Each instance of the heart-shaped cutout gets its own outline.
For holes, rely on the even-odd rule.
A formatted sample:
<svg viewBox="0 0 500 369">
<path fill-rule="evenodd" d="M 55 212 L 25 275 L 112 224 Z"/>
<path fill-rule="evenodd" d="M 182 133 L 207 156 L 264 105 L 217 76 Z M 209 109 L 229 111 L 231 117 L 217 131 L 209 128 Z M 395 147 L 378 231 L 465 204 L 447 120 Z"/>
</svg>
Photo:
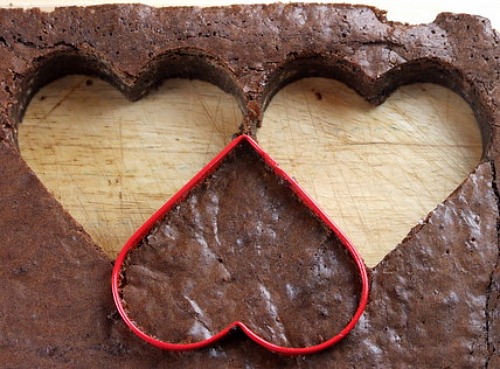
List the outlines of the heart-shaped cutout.
<svg viewBox="0 0 500 369">
<path fill-rule="evenodd" d="M 480 131 L 471 108 L 460 96 L 446 88 L 431 84 L 418 84 L 399 87 L 382 106 L 374 107 L 346 85 L 334 80 L 321 78 L 309 78 L 287 85 L 274 97 L 265 113 L 263 125 L 258 132 L 259 143 L 287 170 L 339 225 L 360 251 L 368 266 L 374 266 L 403 240 L 411 229 L 454 191 L 478 164 L 482 153 L 482 145 Z"/>
<path fill-rule="evenodd" d="M 257 343 L 275 352 L 297 355 L 310 354 L 328 348 L 345 337 L 358 321 L 366 306 L 368 298 L 368 275 L 363 261 L 352 244 L 295 182 L 248 136 L 242 135 L 235 139 L 134 234 L 117 257 L 112 276 L 113 296 L 119 312 L 132 331 L 151 344 L 168 350 L 186 350 L 204 347 L 226 336 L 235 328 L 239 328 Z"/>
<path fill-rule="evenodd" d="M 20 128 L 19 144 L 23 157 L 60 202 L 110 256 L 114 258 L 132 233 L 226 145 L 237 130 L 241 117 L 241 112 L 233 96 L 206 82 L 177 79 L 166 80 L 158 89 L 139 101 L 131 103 L 117 89 L 101 80 L 82 76 L 68 76 L 47 85 L 32 99 Z"/>
</svg>

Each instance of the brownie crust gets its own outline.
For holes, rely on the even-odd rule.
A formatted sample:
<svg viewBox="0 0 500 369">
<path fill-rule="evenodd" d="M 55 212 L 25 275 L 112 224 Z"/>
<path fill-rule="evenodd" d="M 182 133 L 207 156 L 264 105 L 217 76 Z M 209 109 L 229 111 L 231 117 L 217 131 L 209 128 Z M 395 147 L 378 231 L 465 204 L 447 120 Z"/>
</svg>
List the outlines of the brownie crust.
<svg viewBox="0 0 500 369">
<path fill-rule="evenodd" d="M 434 22 L 420 26 L 388 22 L 383 11 L 363 6 L 312 4 L 277 4 L 205 8 L 154 8 L 138 5 L 119 5 L 61 8 L 47 14 L 38 10 L 0 9 L 0 251 L 2 291 L 0 298 L 0 362 L 7 368 L 49 367 L 184 368 L 292 368 L 374 368 L 409 367 L 430 368 L 500 368 L 500 286 L 498 220 L 499 110 L 499 38 L 487 19 L 470 15 L 441 13 Z M 238 334 L 209 349 L 175 354 L 156 349 L 139 340 L 126 328 L 118 316 L 111 297 L 110 278 L 112 262 L 39 181 L 20 156 L 17 146 L 17 129 L 30 98 L 40 87 L 55 79 L 74 72 L 97 76 L 112 83 L 132 100 L 139 99 L 167 77 L 202 78 L 237 96 L 244 118 L 239 131 L 256 137 L 266 106 L 281 86 L 308 75 L 334 78 L 344 82 L 373 104 L 380 104 L 399 86 L 416 82 L 438 83 L 458 93 L 471 105 L 481 129 L 484 146 L 483 159 L 466 180 L 370 272 L 371 292 L 367 309 L 352 332 L 337 345 L 317 355 L 293 358 L 272 354 Z"/>
</svg>

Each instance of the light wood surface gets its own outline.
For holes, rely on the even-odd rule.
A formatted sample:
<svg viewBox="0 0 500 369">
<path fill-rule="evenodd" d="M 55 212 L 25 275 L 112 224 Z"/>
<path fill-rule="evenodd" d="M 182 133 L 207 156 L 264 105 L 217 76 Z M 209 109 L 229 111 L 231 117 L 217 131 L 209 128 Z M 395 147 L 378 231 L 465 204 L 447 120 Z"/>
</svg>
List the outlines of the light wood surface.
<svg viewBox="0 0 500 369">
<path fill-rule="evenodd" d="M 383 106 L 374 108 L 345 86 L 336 81 L 314 78 L 300 81 L 286 87 L 277 94 L 266 112 L 263 126 L 258 133 L 260 143 L 289 173 L 293 175 L 355 243 L 369 265 L 375 265 L 406 236 L 409 230 L 450 194 L 477 164 L 481 154 L 481 140 L 471 109 L 463 100 L 449 90 L 429 84 L 400 87 Z M 85 228 L 97 243 L 114 257 L 131 233 L 221 149 L 227 144 L 239 125 L 241 114 L 233 97 L 205 82 L 169 79 L 160 88 L 139 102 L 131 103 L 105 82 L 82 76 L 64 78 L 45 87 L 33 98 L 20 129 L 19 141 L 23 157 L 65 207 Z"/>
</svg>

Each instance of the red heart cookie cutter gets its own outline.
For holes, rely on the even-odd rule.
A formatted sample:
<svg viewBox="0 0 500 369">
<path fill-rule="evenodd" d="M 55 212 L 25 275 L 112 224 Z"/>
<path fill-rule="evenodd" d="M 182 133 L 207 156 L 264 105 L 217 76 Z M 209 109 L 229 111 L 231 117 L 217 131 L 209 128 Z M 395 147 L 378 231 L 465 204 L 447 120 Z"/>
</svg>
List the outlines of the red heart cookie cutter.
<svg viewBox="0 0 500 369">
<path fill-rule="evenodd" d="M 172 351 L 181 351 L 197 349 L 206 347 L 228 335 L 233 330 L 237 328 L 244 332 L 254 342 L 271 351 L 288 355 L 305 355 L 315 353 L 330 347 L 341 340 L 355 327 L 367 304 L 369 291 L 369 283 L 367 269 L 360 255 L 350 241 L 343 233 L 293 179 L 248 135 L 241 135 L 236 138 L 226 147 L 150 218 L 140 227 L 126 243 L 116 259 L 112 273 L 112 290 L 113 298 L 119 313 L 126 324 L 135 334 L 145 341 L 159 348 Z M 174 206 L 185 199 L 190 191 L 199 183 L 207 178 L 220 164 L 229 153 L 243 142 L 247 142 L 272 170 L 275 174 L 289 184 L 291 190 L 298 196 L 300 200 L 316 214 L 336 236 L 348 251 L 355 264 L 360 279 L 361 289 L 357 307 L 352 317 L 342 330 L 332 337 L 316 345 L 304 347 L 285 347 L 274 344 L 257 335 L 246 325 L 240 321 L 235 321 L 214 335 L 204 340 L 188 343 L 171 343 L 160 340 L 142 331 L 129 317 L 124 306 L 120 290 L 120 285 L 122 277 L 122 268 L 129 251 L 136 246 L 151 230 L 157 222 L 163 218 Z"/>
</svg>

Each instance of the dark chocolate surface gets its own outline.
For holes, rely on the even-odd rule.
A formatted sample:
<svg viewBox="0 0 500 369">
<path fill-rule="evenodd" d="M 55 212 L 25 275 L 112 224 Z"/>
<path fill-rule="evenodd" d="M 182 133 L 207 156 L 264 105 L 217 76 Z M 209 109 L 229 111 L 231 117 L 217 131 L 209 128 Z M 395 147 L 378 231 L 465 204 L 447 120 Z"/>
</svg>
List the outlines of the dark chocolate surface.
<svg viewBox="0 0 500 369">
<path fill-rule="evenodd" d="M 210 177 L 200 184 L 156 225 L 140 244 L 130 252 L 123 270 L 124 280 L 122 292 L 130 318 L 148 334 L 167 342 L 195 342 L 210 338 L 234 321 L 242 321 L 254 332 L 269 342 L 285 347 L 305 347 L 319 344 L 339 333 L 350 321 L 358 305 L 361 286 L 357 269 L 349 254 L 331 230 L 304 205 L 283 180 L 276 176 L 249 144 L 245 142 L 237 146 Z"/>
<path fill-rule="evenodd" d="M 130 5 L 59 9 L 48 14 L 35 10 L 0 10 L 0 249 L 2 292 L 0 299 L 0 362 L 7 368 L 107 367 L 132 368 L 170 367 L 175 368 L 328 368 L 407 368 L 495 368 L 500 366 L 500 272 L 498 266 L 498 189 L 497 170 L 499 162 L 499 38 L 486 19 L 470 15 L 440 14 L 433 23 L 415 26 L 386 22 L 383 13 L 372 8 L 337 5 L 276 5 L 215 8 L 181 8 L 161 9 Z M 372 103 L 381 103 L 397 86 L 415 82 L 435 82 L 458 92 L 472 107 L 482 131 L 485 148 L 482 162 L 457 190 L 408 235 L 371 273 L 371 296 L 364 316 L 346 339 L 329 350 L 313 356 L 292 358 L 274 355 L 241 337 L 233 337 L 211 348 L 189 353 L 173 354 L 150 347 L 127 330 L 115 312 L 109 281 L 112 263 L 40 183 L 20 157 L 16 144 L 17 127 L 32 94 L 47 82 L 70 73 L 87 73 L 110 81 L 132 99 L 140 98 L 163 79 L 175 76 L 206 79 L 237 95 L 245 117 L 241 130 L 255 136 L 265 108 L 273 94 L 286 83 L 305 76 L 324 76 L 342 80 Z"/>
</svg>

